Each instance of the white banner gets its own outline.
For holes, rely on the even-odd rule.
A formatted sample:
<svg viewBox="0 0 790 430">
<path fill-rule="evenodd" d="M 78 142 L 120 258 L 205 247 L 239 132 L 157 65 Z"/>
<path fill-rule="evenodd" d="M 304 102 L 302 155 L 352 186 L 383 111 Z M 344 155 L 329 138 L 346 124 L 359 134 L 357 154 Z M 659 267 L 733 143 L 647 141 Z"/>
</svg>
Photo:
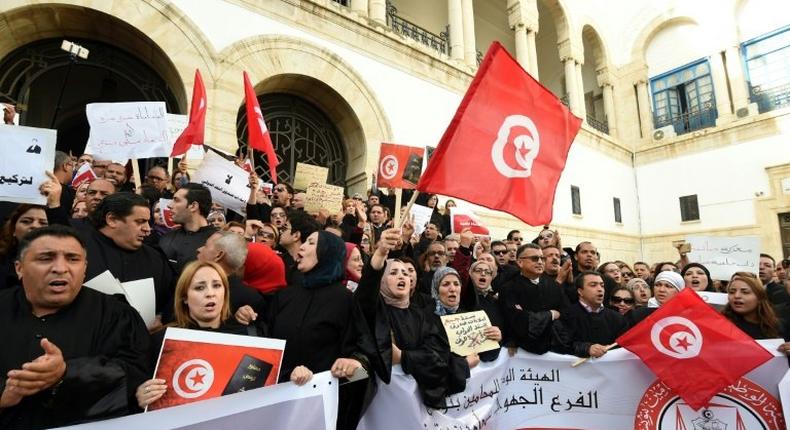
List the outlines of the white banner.
<svg viewBox="0 0 790 430">
<path fill-rule="evenodd" d="M 3 150 L 0 159 L 0 200 L 12 202 L 45 205 L 47 198 L 40 194 L 39 187 L 43 182 L 47 181 L 46 171 L 53 171 L 57 131 L 49 129 L 6 125 L 0 125 L 0 140 Z"/>
<path fill-rule="evenodd" d="M 325 430 L 334 429 L 337 416 L 338 382 L 328 371 L 315 375 L 309 383 L 299 387 L 290 382 L 193 403 L 125 417 L 63 428 L 75 430 L 111 429 L 116 430 L 140 430 L 179 429 L 202 430 L 233 429 L 258 429 Z"/>
<path fill-rule="evenodd" d="M 95 159 L 104 160 L 118 160 L 157 157 L 169 157 L 172 147 L 168 134 L 168 126 L 165 102 L 124 102 L 122 103 L 91 103 L 86 106 L 86 114 L 90 127 L 90 133 L 85 152 L 93 155 Z"/>
<path fill-rule="evenodd" d="M 244 215 L 250 191 L 249 184 L 249 173 L 234 163 L 223 158 L 212 151 L 208 151 L 200 165 L 192 176 L 192 182 L 203 184 L 210 190 L 213 201 L 222 205 L 226 208 Z"/>
<path fill-rule="evenodd" d="M 602 358 L 588 362 L 575 368 L 570 367 L 577 357 L 556 354 L 534 355 L 520 350 L 513 358 L 504 349 L 496 362 L 482 363 L 473 369 L 465 391 L 447 398 L 447 409 L 428 409 L 422 404 L 415 380 L 404 374 L 399 366 L 393 367 L 391 384 L 379 382 L 378 392 L 362 420 L 358 430 L 375 430 L 393 428 L 391 423 L 397 423 L 397 428 L 443 430 L 470 429 L 519 429 L 528 428 L 563 429 L 651 430 L 724 428 L 729 429 L 784 429 L 778 397 L 777 381 L 788 369 L 787 358 L 775 351 L 781 340 L 759 341 L 776 356 L 713 398 L 707 410 L 693 411 L 656 378 L 654 374 L 634 355 L 623 349 L 612 350 Z M 720 427 L 697 425 L 719 419 Z M 677 427 L 681 420 L 685 427 Z"/>
<path fill-rule="evenodd" d="M 778 386 L 779 394 L 781 399 L 782 407 L 783 411 L 790 411 L 790 370 L 785 373 L 785 374 L 779 382 Z"/>
<path fill-rule="evenodd" d="M 759 268 L 760 240 L 758 236 L 742 236 L 730 237 L 708 236 L 688 236 L 685 240 L 691 244 L 691 251 L 688 256 L 690 261 L 700 263 L 709 269 L 712 279 L 729 280 L 735 272 L 744 271 L 758 274 Z"/>
</svg>

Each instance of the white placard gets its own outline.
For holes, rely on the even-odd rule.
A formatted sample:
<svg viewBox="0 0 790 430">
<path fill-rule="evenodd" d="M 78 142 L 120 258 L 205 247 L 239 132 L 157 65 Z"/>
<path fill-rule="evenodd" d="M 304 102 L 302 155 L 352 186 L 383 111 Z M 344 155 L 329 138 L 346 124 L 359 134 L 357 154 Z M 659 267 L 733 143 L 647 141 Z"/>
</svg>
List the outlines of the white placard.
<svg viewBox="0 0 790 430">
<path fill-rule="evenodd" d="M 210 150 L 205 155 L 203 161 L 192 176 L 192 182 L 203 184 L 210 190 L 213 201 L 220 204 L 224 207 L 240 214 L 244 214 L 249 196 L 249 173 L 234 163 L 225 159 Z"/>
<path fill-rule="evenodd" d="M 2 145 L 2 157 L 0 157 L 0 200 L 4 201 L 42 205 L 46 204 L 46 199 L 38 190 L 40 185 L 48 180 L 45 171 L 53 171 L 57 131 L 49 129 L 6 125 L 2 124 L 0 128 L 0 145 Z"/>
<path fill-rule="evenodd" d="M 702 264 L 709 270 L 712 278 L 720 280 L 729 280 L 734 273 L 740 271 L 750 272 L 756 275 L 759 271 L 760 240 L 758 236 L 739 236 L 731 237 L 709 236 L 688 236 L 685 240 L 691 244 L 691 251 L 688 256 L 690 261 Z"/>
<path fill-rule="evenodd" d="M 433 209 L 425 206 L 415 204 L 410 208 L 410 213 L 414 218 L 414 226 L 416 234 L 421 235 L 425 229 L 428 222 L 430 222 L 433 213 Z"/>
<path fill-rule="evenodd" d="M 86 114 L 90 127 L 90 136 L 85 152 L 93 155 L 95 159 L 101 160 L 147 158 L 154 157 L 169 157 L 172 150 L 172 144 L 169 138 L 165 102 L 124 102 L 122 103 L 91 103 L 86 106 Z"/>
<path fill-rule="evenodd" d="M 121 283 L 108 269 L 90 280 L 84 283 L 85 286 L 108 295 L 124 295 L 127 301 L 141 316 L 147 327 L 152 327 L 155 320 L 155 302 L 156 298 L 153 278 L 146 278 L 138 280 Z"/>
</svg>

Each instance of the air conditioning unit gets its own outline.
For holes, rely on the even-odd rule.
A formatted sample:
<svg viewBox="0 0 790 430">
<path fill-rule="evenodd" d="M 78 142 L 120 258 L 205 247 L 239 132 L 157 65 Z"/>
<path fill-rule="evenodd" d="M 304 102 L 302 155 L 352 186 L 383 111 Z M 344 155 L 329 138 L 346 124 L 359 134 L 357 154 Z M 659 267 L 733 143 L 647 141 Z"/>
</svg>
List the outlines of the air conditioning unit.
<svg viewBox="0 0 790 430">
<path fill-rule="evenodd" d="M 666 138 L 672 138 L 676 137 L 676 134 L 673 125 L 668 125 L 661 128 L 654 130 L 652 136 L 654 141 L 659 141 Z"/>
<path fill-rule="evenodd" d="M 738 109 L 737 108 L 736 115 L 738 118 L 743 118 L 749 115 L 749 110 L 747 107 L 743 107 Z"/>
</svg>

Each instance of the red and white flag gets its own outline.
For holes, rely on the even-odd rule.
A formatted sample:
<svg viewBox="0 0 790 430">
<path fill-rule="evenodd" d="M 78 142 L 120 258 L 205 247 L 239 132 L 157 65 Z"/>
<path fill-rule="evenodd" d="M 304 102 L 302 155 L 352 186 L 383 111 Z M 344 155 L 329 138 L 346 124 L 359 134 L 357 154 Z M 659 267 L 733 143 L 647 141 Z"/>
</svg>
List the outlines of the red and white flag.
<svg viewBox="0 0 790 430">
<path fill-rule="evenodd" d="M 507 212 L 533 226 L 549 224 L 552 219 L 553 204 L 556 187 L 565 164 L 570 147 L 583 121 L 572 115 L 559 99 L 528 74 L 499 43 L 493 42 L 457 111 L 441 140 L 417 186 L 418 191 L 455 197 L 496 210 Z"/>
<path fill-rule="evenodd" d="M 249 147 L 255 150 L 260 151 L 266 154 L 271 176 L 272 182 L 277 183 L 277 179 L 276 168 L 278 164 L 277 157 L 271 139 L 270 134 L 265 123 L 256 94 L 250 81 L 247 72 L 243 72 L 245 93 L 247 119 L 248 143 Z"/>
<path fill-rule="evenodd" d="M 424 153 L 426 149 L 416 147 L 387 143 L 382 143 L 380 149 L 379 166 L 376 185 L 380 188 L 390 188 L 413 189 L 419 180 L 421 173 Z"/>
<path fill-rule="evenodd" d="M 713 396 L 742 376 L 771 358 L 772 354 L 756 342 L 700 298 L 692 289 L 686 288 L 644 320 L 619 337 L 616 342 L 636 355 L 670 388 L 695 410 L 705 406 Z"/>
<path fill-rule="evenodd" d="M 451 226 L 452 233 L 461 234 L 464 230 L 469 229 L 475 235 L 489 236 L 490 234 L 489 230 L 471 210 L 457 207 L 450 208 Z"/>
<path fill-rule="evenodd" d="M 160 198 L 159 202 L 159 206 L 160 216 L 163 223 L 166 227 L 171 229 L 177 227 L 177 224 L 173 220 L 173 214 L 172 210 L 170 206 L 172 199 L 168 199 Z"/>
<path fill-rule="evenodd" d="M 91 167 L 90 163 L 85 162 L 81 164 L 71 182 L 71 187 L 75 190 L 84 183 L 89 183 L 98 177 L 97 176 Z"/>
<path fill-rule="evenodd" d="M 171 158 L 185 154 L 190 149 L 191 145 L 203 145 L 204 141 L 205 125 L 205 119 L 207 107 L 207 100 L 205 87 L 199 69 L 196 69 L 195 74 L 192 98 L 188 124 L 181 134 L 176 140 L 171 153 Z"/>
</svg>

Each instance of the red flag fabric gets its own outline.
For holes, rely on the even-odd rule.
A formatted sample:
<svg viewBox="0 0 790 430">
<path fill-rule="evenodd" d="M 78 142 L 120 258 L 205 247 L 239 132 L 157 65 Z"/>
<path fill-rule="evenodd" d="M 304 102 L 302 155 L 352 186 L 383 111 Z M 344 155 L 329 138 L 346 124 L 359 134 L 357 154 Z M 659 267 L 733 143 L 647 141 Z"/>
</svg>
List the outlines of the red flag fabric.
<svg viewBox="0 0 790 430">
<path fill-rule="evenodd" d="M 246 107 L 248 127 L 248 144 L 250 148 L 266 153 L 272 181 L 277 184 L 276 168 L 279 163 L 266 125 L 254 90 L 249 79 L 247 72 L 243 72 L 245 92 Z"/>
<path fill-rule="evenodd" d="M 581 125 L 581 119 L 572 115 L 559 99 L 528 74 L 499 43 L 493 42 L 454 117 L 440 141 L 417 187 L 419 191 L 457 197 L 496 210 L 507 212 L 533 226 L 549 224 L 551 220 L 555 190 L 573 140 Z"/>
<path fill-rule="evenodd" d="M 177 139 L 171 152 L 171 158 L 185 154 L 189 150 L 191 145 L 203 145 L 204 141 L 205 123 L 205 119 L 207 107 L 207 100 L 205 87 L 199 69 L 196 69 L 195 74 L 191 105 L 188 124 L 181 134 Z"/>
<path fill-rule="evenodd" d="M 376 185 L 380 188 L 391 188 L 414 189 L 419 179 L 422 169 L 422 162 L 425 149 L 416 147 L 387 143 L 382 143 L 380 148 L 379 167 Z"/>
<path fill-rule="evenodd" d="M 771 358 L 771 354 L 709 305 L 692 289 L 686 288 L 644 320 L 619 337 L 616 342 L 636 355 L 669 387 L 687 403 L 696 410 L 707 405 L 710 399 L 722 389 L 732 384 L 739 378 Z"/>
<path fill-rule="evenodd" d="M 97 176 L 92 169 L 90 163 L 85 162 L 80 166 L 72 180 L 71 185 L 72 189 L 76 190 L 81 185 L 86 182 L 91 183 Z"/>
</svg>

